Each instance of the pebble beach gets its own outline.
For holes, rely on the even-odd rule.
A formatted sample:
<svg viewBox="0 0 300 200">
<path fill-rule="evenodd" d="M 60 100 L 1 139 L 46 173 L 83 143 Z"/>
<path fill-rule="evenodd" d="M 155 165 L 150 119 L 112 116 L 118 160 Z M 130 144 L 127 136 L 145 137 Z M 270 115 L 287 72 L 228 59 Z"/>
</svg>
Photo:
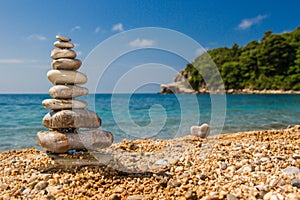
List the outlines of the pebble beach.
<svg viewBox="0 0 300 200">
<path fill-rule="evenodd" d="M 205 199 L 209 200 L 226 199 L 232 200 L 239 199 L 262 199 L 266 200 L 287 199 L 300 199 L 300 125 L 280 130 L 270 130 L 225 134 L 217 136 L 211 136 L 206 139 L 190 136 L 168 140 L 149 139 L 139 140 L 126 140 L 115 144 L 104 150 L 108 153 L 118 152 L 113 158 L 119 162 L 111 162 L 106 165 L 93 165 L 63 166 L 55 165 L 55 161 L 46 153 L 35 149 L 14 150 L 0 153 L 0 199 L 107 199 L 111 200 L 124 199 L 132 200 L 145 199 Z M 132 159 L 125 156 L 126 152 L 143 156 Z M 150 153 L 158 155 L 149 157 L 147 164 L 143 159 Z M 118 164 L 124 165 L 126 170 L 122 169 Z"/>
</svg>

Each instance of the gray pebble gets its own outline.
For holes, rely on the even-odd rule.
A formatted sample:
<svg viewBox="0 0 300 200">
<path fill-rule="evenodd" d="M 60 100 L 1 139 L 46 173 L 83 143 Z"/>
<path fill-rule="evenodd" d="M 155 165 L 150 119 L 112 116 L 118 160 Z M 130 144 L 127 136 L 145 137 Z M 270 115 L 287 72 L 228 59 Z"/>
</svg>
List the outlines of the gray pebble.
<svg viewBox="0 0 300 200">
<path fill-rule="evenodd" d="M 300 188 L 300 179 L 296 178 L 292 180 L 291 185 L 295 187 Z"/>
<path fill-rule="evenodd" d="M 229 200 L 237 200 L 239 199 L 235 196 L 231 194 L 227 194 L 226 199 Z"/>
<path fill-rule="evenodd" d="M 224 162 L 221 166 L 222 171 L 223 170 L 227 169 L 227 164 L 225 163 Z"/>
<path fill-rule="evenodd" d="M 111 195 L 110 195 L 108 199 L 111 200 L 121 200 L 121 197 L 117 194 L 113 194 Z"/>
<path fill-rule="evenodd" d="M 290 167 L 286 167 L 283 171 L 282 169 L 282 173 L 292 176 L 292 175 L 296 175 L 296 174 L 300 173 L 300 169 L 296 167 L 292 166 L 288 166 Z"/>
<path fill-rule="evenodd" d="M 294 153 L 292 157 L 295 159 L 300 159 L 300 154 L 298 154 Z"/>
<path fill-rule="evenodd" d="M 172 187 L 179 187 L 181 184 L 181 182 L 177 181 L 173 181 L 169 182 L 169 185 Z"/>
<path fill-rule="evenodd" d="M 210 133 L 210 129 L 209 125 L 204 123 L 205 124 L 203 124 L 200 126 L 192 126 L 190 129 L 191 135 L 192 135 L 202 138 L 207 138 Z"/>
<path fill-rule="evenodd" d="M 26 188 L 22 193 L 22 194 L 27 195 L 31 192 L 31 189 L 30 188 Z"/>
<path fill-rule="evenodd" d="M 48 182 L 46 181 L 41 181 L 35 185 L 35 189 L 37 190 L 41 190 L 46 188 L 48 186 Z"/>
</svg>

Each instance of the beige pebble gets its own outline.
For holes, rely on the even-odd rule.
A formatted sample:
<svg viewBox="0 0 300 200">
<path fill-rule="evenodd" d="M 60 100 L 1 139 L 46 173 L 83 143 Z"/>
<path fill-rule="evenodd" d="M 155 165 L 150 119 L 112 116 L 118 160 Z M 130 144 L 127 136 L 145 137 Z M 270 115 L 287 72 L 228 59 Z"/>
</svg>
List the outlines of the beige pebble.
<svg viewBox="0 0 300 200">
<path fill-rule="evenodd" d="M 114 193 L 120 193 L 124 192 L 125 189 L 122 187 L 116 187 L 114 191 L 116 192 Z"/>
<path fill-rule="evenodd" d="M 54 46 L 58 48 L 74 48 L 74 44 L 67 42 L 60 41 L 56 41 L 55 43 L 54 41 Z"/>
<path fill-rule="evenodd" d="M 300 195 L 296 194 L 288 194 L 287 196 L 288 198 L 286 199 L 291 200 L 300 200 Z"/>
<path fill-rule="evenodd" d="M 79 100 L 71 100 L 53 99 L 46 99 L 42 101 L 42 105 L 45 106 L 43 107 L 49 110 L 54 110 L 71 109 L 83 109 L 87 107 L 87 103 L 85 101 Z"/>
<path fill-rule="evenodd" d="M 113 194 L 109 196 L 108 199 L 109 200 L 121 200 L 121 198 L 119 194 Z"/>
<path fill-rule="evenodd" d="M 219 195 L 210 195 L 206 197 L 205 200 L 219 200 Z"/>
<path fill-rule="evenodd" d="M 67 42 L 71 41 L 71 39 L 67 37 L 59 35 L 56 35 L 56 39 L 57 39 L 61 41 Z"/>
<path fill-rule="evenodd" d="M 128 200 L 144 200 L 145 199 L 143 195 L 130 195 L 132 196 L 128 196 L 127 199 Z"/>
<path fill-rule="evenodd" d="M 0 187 L 2 190 L 6 190 L 9 186 L 8 185 L 4 183 L 0 183 Z"/>
<path fill-rule="evenodd" d="M 46 181 L 42 181 L 38 182 L 35 186 L 36 191 L 37 190 L 41 190 L 46 188 L 48 186 L 48 182 Z"/>
<path fill-rule="evenodd" d="M 109 147 L 113 143 L 114 137 L 110 132 L 98 129 L 91 129 L 89 130 L 78 130 L 72 134 L 66 134 L 56 131 L 42 131 L 38 132 L 37 137 L 37 143 L 43 148 L 48 151 L 55 153 L 64 153 L 70 150 L 80 150 L 84 149 L 93 150 L 97 150 Z"/>
<path fill-rule="evenodd" d="M 61 58 L 59 59 L 53 60 L 51 64 L 53 68 L 53 69 L 68 70 L 75 70 L 79 69 L 82 63 L 81 60 L 77 59 Z"/>
<path fill-rule="evenodd" d="M 85 84 L 87 81 L 87 76 L 84 74 L 80 72 L 67 70 L 49 70 L 47 74 L 48 79 L 52 84 L 57 85 L 80 84 Z"/>
<path fill-rule="evenodd" d="M 51 53 L 51 58 L 55 59 L 64 58 L 69 58 L 73 59 L 77 56 L 75 51 L 74 51 L 70 49 L 64 49 L 56 48 L 52 50 Z"/>
<path fill-rule="evenodd" d="M 55 85 L 49 89 L 49 93 L 53 98 L 68 99 L 75 97 L 82 96 L 83 96 L 87 95 L 89 91 L 88 90 L 87 88 L 78 86 L 76 85 Z"/>
</svg>

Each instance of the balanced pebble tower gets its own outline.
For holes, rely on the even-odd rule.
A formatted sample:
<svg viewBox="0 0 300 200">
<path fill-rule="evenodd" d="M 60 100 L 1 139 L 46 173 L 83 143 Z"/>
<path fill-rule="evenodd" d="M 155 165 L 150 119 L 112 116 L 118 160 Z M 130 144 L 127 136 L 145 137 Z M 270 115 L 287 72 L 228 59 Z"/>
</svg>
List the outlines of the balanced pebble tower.
<svg viewBox="0 0 300 200">
<path fill-rule="evenodd" d="M 52 111 L 45 115 L 42 122 L 45 127 L 49 129 L 49 131 L 41 131 L 37 133 L 37 143 L 45 150 L 52 153 L 65 153 L 71 150 L 96 150 L 108 147 L 113 143 L 114 136 L 110 132 L 99 129 L 101 125 L 101 119 L 96 113 L 90 110 L 86 109 L 87 105 L 85 101 L 73 99 L 76 97 L 88 95 L 88 89 L 79 85 L 87 83 L 87 75 L 77 71 L 80 67 L 82 63 L 79 59 L 76 59 L 76 52 L 71 49 L 75 46 L 70 41 L 72 39 L 61 36 L 55 36 L 58 41 L 54 42 L 55 49 L 52 50 L 51 55 L 53 60 L 51 64 L 53 68 L 52 70 L 48 71 L 47 76 L 49 80 L 54 86 L 50 88 L 49 92 L 53 99 L 45 99 L 42 103 L 45 108 Z"/>
</svg>

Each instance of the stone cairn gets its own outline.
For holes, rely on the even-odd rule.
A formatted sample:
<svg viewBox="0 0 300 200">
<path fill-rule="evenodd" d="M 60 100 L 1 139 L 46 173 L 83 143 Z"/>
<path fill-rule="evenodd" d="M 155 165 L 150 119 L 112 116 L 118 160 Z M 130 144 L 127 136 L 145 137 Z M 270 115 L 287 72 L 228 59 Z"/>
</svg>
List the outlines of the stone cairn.
<svg viewBox="0 0 300 200">
<path fill-rule="evenodd" d="M 52 70 L 48 71 L 47 76 L 49 80 L 54 86 L 50 88 L 49 92 L 53 99 L 45 99 L 42 103 L 45 108 L 52 111 L 45 115 L 42 122 L 45 127 L 50 129 L 47 131 L 41 131 L 37 133 L 37 143 L 48 152 L 55 153 L 65 153 L 71 150 L 96 150 L 108 147 L 113 143 L 113 136 L 110 132 L 99 129 L 101 125 L 101 119 L 96 113 L 90 110 L 86 109 L 87 105 L 85 101 L 73 99 L 76 97 L 88 95 L 88 89 L 84 87 L 78 86 L 87 83 L 87 76 L 81 72 L 75 71 L 81 67 L 82 62 L 78 59 L 76 59 L 76 52 L 71 49 L 75 46 L 70 41 L 72 39 L 61 36 L 55 36 L 58 41 L 54 42 L 55 49 L 52 50 L 51 55 L 53 60 L 51 64 L 53 68 Z"/>
</svg>

